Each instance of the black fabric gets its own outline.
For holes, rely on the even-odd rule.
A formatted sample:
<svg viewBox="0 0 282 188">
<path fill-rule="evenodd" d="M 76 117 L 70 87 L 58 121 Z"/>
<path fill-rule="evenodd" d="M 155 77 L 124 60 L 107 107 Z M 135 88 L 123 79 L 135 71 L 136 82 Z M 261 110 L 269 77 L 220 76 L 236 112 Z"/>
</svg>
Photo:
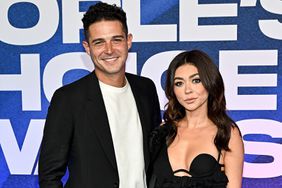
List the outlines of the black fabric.
<svg viewBox="0 0 282 188">
<path fill-rule="evenodd" d="M 176 170 L 172 173 L 175 174 L 179 172 L 183 172 L 189 174 L 189 171 L 185 169 L 180 169 Z"/>
<path fill-rule="evenodd" d="M 39 180 L 40 188 L 62 188 L 63 186 L 61 179 L 68 168 L 69 176 L 65 185 L 66 188 L 109 188 L 118 187 L 119 183 L 119 179 L 118 172 L 111 133 L 101 91 L 99 86 L 99 82 L 94 71 L 88 75 L 68 85 L 63 86 L 54 93 L 49 107 L 45 125 L 44 132 L 39 159 Z M 145 171 L 149 173 L 148 169 L 150 161 L 149 150 L 149 135 L 155 126 L 158 126 L 161 122 L 158 96 L 153 82 L 147 78 L 126 73 L 126 77 L 130 85 L 135 100 L 141 123 L 142 128 L 144 153 Z"/>
<path fill-rule="evenodd" d="M 151 146 L 151 155 L 155 157 L 152 166 L 152 176 L 151 180 L 149 184 L 149 188 L 209 188 L 225 188 L 228 182 L 228 178 L 222 170 L 221 172 L 221 164 L 214 157 L 208 154 L 203 153 L 194 158 L 190 166 L 190 169 L 187 171 L 190 176 L 175 176 L 173 171 L 169 162 L 167 151 L 166 138 L 171 129 L 169 125 L 164 125 L 154 130 L 150 140 Z"/>
</svg>

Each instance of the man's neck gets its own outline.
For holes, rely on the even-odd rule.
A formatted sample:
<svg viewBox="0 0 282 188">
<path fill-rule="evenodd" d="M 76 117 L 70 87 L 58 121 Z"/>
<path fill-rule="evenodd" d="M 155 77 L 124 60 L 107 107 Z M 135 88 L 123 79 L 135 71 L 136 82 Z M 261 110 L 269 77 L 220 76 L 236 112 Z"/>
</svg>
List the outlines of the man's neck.
<svg viewBox="0 0 282 188">
<path fill-rule="evenodd" d="M 105 84 L 115 87 L 124 87 L 126 84 L 125 72 L 124 74 L 116 75 L 111 75 L 99 74 L 99 72 L 95 72 L 96 75 L 99 80 L 100 81 L 104 83 Z"/>
</svg>

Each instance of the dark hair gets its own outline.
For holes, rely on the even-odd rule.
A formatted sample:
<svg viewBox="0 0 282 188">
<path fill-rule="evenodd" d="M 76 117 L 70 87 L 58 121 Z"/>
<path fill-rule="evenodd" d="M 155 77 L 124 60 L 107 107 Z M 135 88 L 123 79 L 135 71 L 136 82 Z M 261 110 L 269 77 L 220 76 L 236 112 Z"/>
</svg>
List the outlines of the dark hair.
<svg viewBox="0 0 282 188">
<path fill-rule="evenodd" d="M 121 22 L 122 26 L 123 26 L 123 30 L 127 37 L 128 33 L 128 29 L 127 24 L 126 14 L 121 8 L 116 6 L 115 4 L 111 5 L 101 2 L 99 2 L 94 5 L 90 6 L 86 13 L 84 15 L 82 19 L 84 31 L 84 35 L 86 40 L 88 40 L 89 35 L 88 30 L 89 32 L 89 26 L 94 23 L 104 20 L 111 21 L 117 21 Z"/>
<path fill-rule="evenodd" d="M 191 51 L 186 51 L 179 54 L 173 59 L 168 68 L 167 73 L 165 88 L 165 94 L 168 99 L 168 103 L 166 105 L 166 109 L 164 112 L 164 119 L 167 123 L 172 125 L 174 127 L 174 131 L 172 135 L 171 134 L 168 140 L 168 143 L 171 143 L 175 137 L 177 131 L 176 127 L 176 123 L 185 116 L 185 110 L 183 106 L 179 103 L 174 93 L 174 82 L 175 72 L 177 68 L 185 64 L 190 64 L 195 66 L 198 70 L 199 75 L 203 85 L 209 94 L 208 99 L 208 118 L 216 125 L 218 129 L 214 142 L 216 146 L 219 151 L 223 149 L 229 151 L 230 149 L 228 145 L 230 138 L 231 132 L 231 128 L 237 126 L 235 122 L 227 115 L 226 110 L 226 102 L 224 92 L 224 83 L 221 75 L 217 67 L 212 60 L 207 54 L 202 51 L 198 50 L 193 50 Z"/>
</svg>

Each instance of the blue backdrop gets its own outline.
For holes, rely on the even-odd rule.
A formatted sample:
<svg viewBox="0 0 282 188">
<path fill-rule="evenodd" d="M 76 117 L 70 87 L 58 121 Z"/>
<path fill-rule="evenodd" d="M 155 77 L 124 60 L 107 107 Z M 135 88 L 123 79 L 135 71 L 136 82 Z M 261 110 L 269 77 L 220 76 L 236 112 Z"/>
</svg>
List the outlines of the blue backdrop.
<svg viewBox="0 0 282 188">
<path fill-rule="evenodd" d="M 243 187 L 282 187 L 282 78 L 282 0 L 135 0 L 108 0 L 107 3 L 114 3 L 120 6 L 127 12 L 129 31 L 133 34 L 134 40 L 127 64 L 127 71 L 140 75 L 149 77 L 155 82 L 158 92 L 162 110 L 166 101 L 163 90 L 164 74 L 171 59 L 182 50 L 200 49 L 205 51 L 212 57 L 222 73 L 225 83 L 228 112 L 238 124 L 242 132 L 245 146 L 245 155 Z M 97 1 L 77 0 L 50 0 L 46 1 L 34 0 L 1 0 L 0 5 L 0 145 L 0 187 L 11 188 L 38 187 L 37 173 L 38 163 L 38 155 L 46 113 L 52 94 L 58 87 L 71 82 L 83 76 L 93 69 L 93 65 L 80 44 L 83 39 L 81 17 L 88 7 Z"/>
</svg>

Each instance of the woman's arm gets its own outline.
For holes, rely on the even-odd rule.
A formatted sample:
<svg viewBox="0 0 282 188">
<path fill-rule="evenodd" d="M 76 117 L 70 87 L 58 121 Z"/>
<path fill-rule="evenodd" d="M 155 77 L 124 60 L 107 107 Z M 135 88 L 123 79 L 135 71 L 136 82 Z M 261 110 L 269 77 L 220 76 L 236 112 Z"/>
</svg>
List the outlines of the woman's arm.
<svg viewBox="0 0 282 188">
<path fill-rule="evenodd" d="M 230 151 L 225 152 L 224 162 L 225 168 L 225 172 L 228 178 L 229 182 L 227 186 L 229 188 L 241 188 L 242 186 L 243 162 L 244 164 L 244 148 L 242 138 L 238 128 L 236 127 L 231 129 L 231 135 L 229 143 L 229 148 L 232 150 Z"/>
</svg>

